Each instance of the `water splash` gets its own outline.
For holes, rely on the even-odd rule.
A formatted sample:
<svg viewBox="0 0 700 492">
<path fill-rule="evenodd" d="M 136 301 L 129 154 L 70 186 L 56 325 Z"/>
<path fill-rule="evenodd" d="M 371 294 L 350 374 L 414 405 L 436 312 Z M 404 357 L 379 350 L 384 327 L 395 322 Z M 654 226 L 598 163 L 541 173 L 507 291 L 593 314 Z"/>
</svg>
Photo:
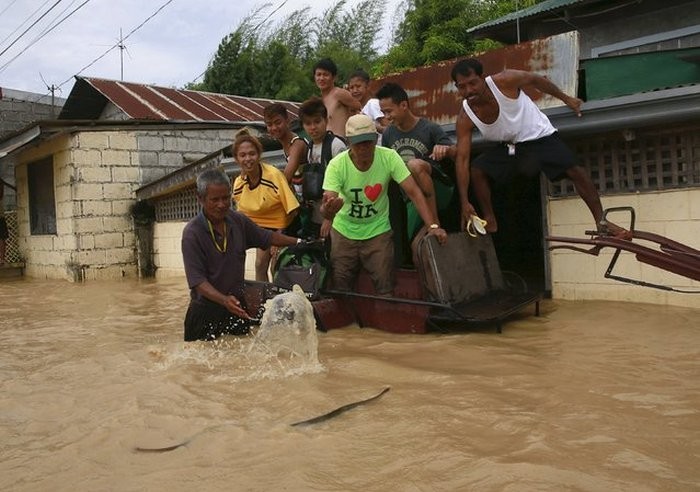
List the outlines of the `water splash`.
<svg viewBox="0 0 700 492">
<path fill-rule="evenodd" d="M 290 359 L 301 359 L 305 363 L 311 365 L 318 363 L 318 342 L 313 307 L 299 286 L 295 285 L 290 293 L 279 294 L 265 303 L 265 311 L 262 318 L 260 329 L 256 332 L 254 347 L 263 347 L 270 353 L 279 358 Z"/>
<path fill-rule="evenodd" d="M 318 360 L 318 340 L 314 315 L 312 305 L 298 286 L 294 286 L 294 291 L 278 295 L 266 302 L 265 309 L 259 328 L 252 331 L 250 336 L 246 337 L 225 336 L 213 341 L 203 342 L 190 342 L 169 348 L 160 346 L 149 348 L 149 355 L 157 370 L 168 370 L 173 367 L 189 365 L 206 368 L 211 378 L 232 381 L 252 381 L 266 379 L 276 379 L 322 372 L 326 369 Z"/>
</svg>

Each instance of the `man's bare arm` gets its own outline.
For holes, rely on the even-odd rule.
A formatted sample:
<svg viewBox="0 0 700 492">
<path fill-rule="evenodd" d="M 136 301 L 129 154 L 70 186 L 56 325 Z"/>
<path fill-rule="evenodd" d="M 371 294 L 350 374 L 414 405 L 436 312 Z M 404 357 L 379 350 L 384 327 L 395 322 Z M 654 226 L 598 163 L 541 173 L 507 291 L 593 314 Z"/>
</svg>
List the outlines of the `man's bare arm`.
<svg viewBox="0 0 700 492">
<path fill-rule="evenodd" d="M 429 205 L 428 204 L 423 193 L 411 175 L 400 183 L 400 187 L 404 190 L 414 204 L 418 213 L 426 226 L 430 226 L 437 223 L 438 228 L 429 228 L 427 233 L 436 236 L 440 244 L 445 244 L 447 237 L 446 231 L 439 225 L 438 217 L 434 217 Z"/>
<path fill-rule="evenodd" d="M 473 124 L 462 108 L 457 119 L 456 129 L 457 131 L 457 144 L 456 151 L 455 168 L 457 183 L 460 199 L 462 218 L 462 228 L 466 227 L 466 222 L 475 211 L 469 200 L 468 194 L 470 178 L 470 158 Z"/>
<path fill-rule="evenodd" d="M 286 167 L 285 165 L 284 174 L 286 179 L 290 183 L 295 172 L 296 172 L 300 165 L 304 163 L 306 159 L 306 151 L 307 147 L 302 139 L 297 139 L 290 147 Z"/>
<path fill-rule="evenodd" d="M 250 317 L 248 313 L 243 309 L 239 300 L 233 295 L 221 293 L 211 284 L 207 281 L 204 281 L 196 286 L 195 289 L 199 294 L 213 302 L 221 305 L 233 314 L 245 319 L 249 319 Z"/>
<path fill-rule="evenodd" d="M 431 154 L 429 157 L 437 161 L 440 161 L 445 158 L 455 159 L 457 155 L 457 145 L 435 145 Z"/>
<path fill-rule="evenodd" d="M 497 79 L 499 88 L 503 85 L 508 89 L 512 90 L 516 93 L 513 97 L 517 97 L 517 91 L 527 86 L 531 86 L 544 93 L 550 95 L 559 99 L 576 113 L 580 118 L 581 114 L 581 107 L 583 103 L 581 99 L 567 95 L 555 84 L 547 78 L 532 72 L 516 70 L 506 70 L 497 75 Z"/>
<path fill-rule="evenodd" d="M 352 115 L 358 112 L 362 109 L 362 105 L 358 100 L 354 99 L 348 90 L 340 88 L 336 88 L 335 95 L 336 98 L 339 103 L 348 108 L 349 114 Z"/>
</svg>

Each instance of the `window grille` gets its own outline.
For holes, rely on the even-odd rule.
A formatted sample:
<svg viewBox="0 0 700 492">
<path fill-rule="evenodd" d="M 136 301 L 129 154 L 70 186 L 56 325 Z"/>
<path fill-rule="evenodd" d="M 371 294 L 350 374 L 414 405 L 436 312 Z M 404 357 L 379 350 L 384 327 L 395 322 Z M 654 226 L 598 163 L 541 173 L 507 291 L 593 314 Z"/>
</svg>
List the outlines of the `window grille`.
<svg viewBox="0 0 700 492">
<path fill-rule="evenodd" d="M 692 128 L 646 131 L 634 130 L 627 133 L 625 139 L 622 133 L 618 133 L 578 139 L 570 143 L 580 162 L 587 170 L 601 194 L 630 193 L 644 191 L 653 191 L 700 186 L 700 133 L 697 128 Z M 570 180 L 565 179 L 559 182 L 549 184 L 549 195 L 555 197 L 560 197 L 577 195 Z"/>
<path fill-rule="evenodd" d="M 6 211 L 4 214 L 9 234 L 8 238 L 6 241 L 5 262 L 10 264 L 15 263 L 23 263 L 23 259 L 20 253 L 18 243 L 18 228 L 16 211 Z"/>
<path fill-rule="evenodd" d="M 188 221 L 194 217 L 199 211 L 200 207 L 196 197 L 196 187 L 193 185 L 165 196 L 157 198 L 155 202 L 156 219 L 158 222 L 179 221 Z"/>
</svg>

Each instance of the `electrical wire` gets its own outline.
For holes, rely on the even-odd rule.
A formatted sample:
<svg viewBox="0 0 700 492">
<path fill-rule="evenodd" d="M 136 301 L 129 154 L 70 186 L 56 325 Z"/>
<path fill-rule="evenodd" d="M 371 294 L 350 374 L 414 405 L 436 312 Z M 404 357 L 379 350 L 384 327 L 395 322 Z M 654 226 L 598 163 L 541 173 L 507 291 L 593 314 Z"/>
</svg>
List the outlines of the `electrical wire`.
<svg viewBox="0 0 700 492">
<path fill-rule="evenodd" d="M 71 2 L 49 22 L 47 26 L 41 31 L 37 37 L 42 36 L 48 31 L 52 29 L 57 20 L 76 3 L 76 0 L 71 0 Z"/>
<path fill-rule="evenodd" d="M 5 8 L 0 11 L 0 17 L 15 3 L 16 3 L 17 0 L 14 0 L 10 2 Z"/>
<path fill-rule="evenodd" d="M 0 46 L 2 45 L 16 33 L 20 29 L 38 12 L 47 4 L 48 4 L 50 0 L 45 0 L 43 4 L 41 5 L 33 12 L 18 26 L 9 34 L 4 38 L 0 42 Z M 6 10 L 13 4 L 11 4 L 4 10 Z"/>
<path fill-rule="evenodd" d="M 86 0 L 68 14 L 49 28 L 44 30 L 43 32 L 28 44 L 25 48 L 4 64 L 0 68 L 0 73 L 2 73 L 10 63 L 11 63 L 24 53 L 35 44 L 79 10 L 91 0 Z"/>
<path fill-rule="evenodd" d="M 153 13 L 118 42 L 92 61 L 89 64 L 82 68 L 76 73 L 58 85 L 58 89 L 73 79 L 73 78 L 92 66 L 107 55 L 109 53 L 115 49 L 133 34 L 137 31 L 158 14 L 174 0 L 168 0 Z"/>
<path fill-rule="evenodd" d="M 0 53 L 0 57 L 5 53 L 16 43 L 33 27 L 47 15 L 52 10 L 63 0 L 57 0 L 53 5 L 36 20 L 11 43 Z"/>
</svg>

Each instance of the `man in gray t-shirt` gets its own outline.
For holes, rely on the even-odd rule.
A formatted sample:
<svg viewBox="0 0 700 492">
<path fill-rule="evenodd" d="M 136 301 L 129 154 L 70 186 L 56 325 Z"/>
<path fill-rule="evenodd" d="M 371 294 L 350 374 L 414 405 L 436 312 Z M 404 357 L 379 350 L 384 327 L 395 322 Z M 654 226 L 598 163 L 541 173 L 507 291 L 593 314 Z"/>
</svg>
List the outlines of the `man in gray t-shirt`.
<svg viewBox="0 0 700 492">
<path fill-rule="evenodd" d="M 382 145 L 396 150 L 406 163 L 426 198 L 435 217 L 438 217 L 435 193 L 432 178 L 433 167 L 439 168 L 439 162 L 446 158 L 454 158 L 456 154 L 456 147 L 440 126 L 424 118 L 420 118 L 413 114 L 410 108 L 406 91 L 396 83 L 387 83 L 376 94 L 382 111 L 387 119 L 391 123 L 384 131 Z M 420 231 L 416 237 L 421 237 Z"/>
<path fill-rule="evenodd" d="M 408 120 L 407 125 L 399 127 L 400 123 L 396 120 L 385 130 L 386 135 L 381 145 L 396 150 L 406 163 L 414 159 L 422 160 L 434 164 L 437 159 L 432 158 L 435 146 L 448 147 L 453 146 L 451 139 L 439 125 L 426 119 L 414 116 L 409 109 L 404 118 Z"/>
</svg>

